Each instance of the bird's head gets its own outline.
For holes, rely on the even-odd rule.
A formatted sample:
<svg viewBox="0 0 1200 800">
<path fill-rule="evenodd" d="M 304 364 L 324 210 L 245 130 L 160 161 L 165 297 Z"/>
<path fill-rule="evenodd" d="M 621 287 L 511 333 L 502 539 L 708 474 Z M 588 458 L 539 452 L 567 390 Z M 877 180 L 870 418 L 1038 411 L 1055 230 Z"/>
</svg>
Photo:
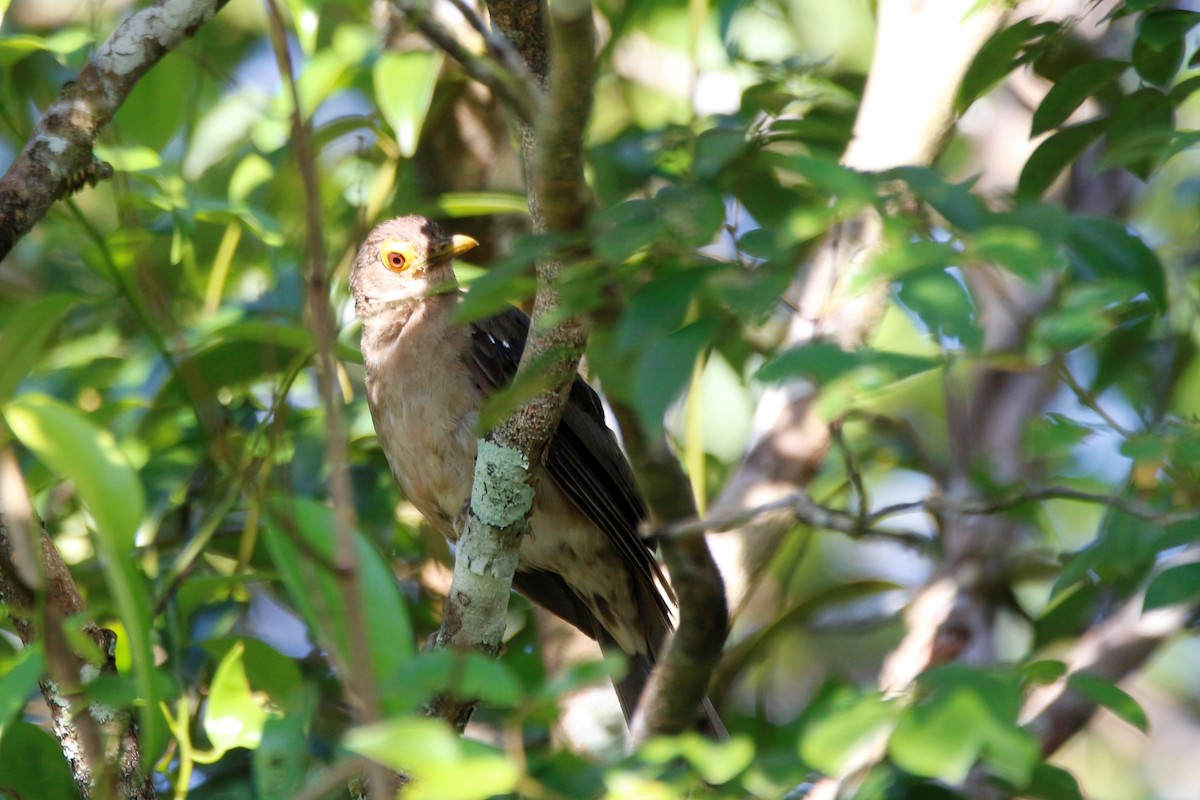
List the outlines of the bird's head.
<svg viewBox="0 0 1200 800">
<path fill-rule="evenodd" d="M 436 293 L 454 285 L 454 277 L 450 266 L 452 258 L 477 246 L 478 242 L 467 235 L 447 235 L 438 224 L 420 216 L 412 215 L 391 219 L 376 226 L 358 250 L 350 274 L 350 284 L 359 316 L 366 316 L 374 309 L 414 300 Z"/>
</svg>

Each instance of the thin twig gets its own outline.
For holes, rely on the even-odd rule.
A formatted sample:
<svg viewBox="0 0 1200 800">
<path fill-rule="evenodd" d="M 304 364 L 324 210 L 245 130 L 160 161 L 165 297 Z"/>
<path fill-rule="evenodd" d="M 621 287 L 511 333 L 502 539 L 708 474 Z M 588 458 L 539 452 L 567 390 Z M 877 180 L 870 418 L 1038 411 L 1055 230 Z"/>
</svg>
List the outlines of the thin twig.
<svg viewBox="0 0 1200 800">
<path fill-rule="evenodd" d="M 77 79 L 69 83 L 41 117 L 27 143 L 0 181 L 0 260 L 43 217 L 52 204 L 88 184 L 111 177 L 112 167 L 94 159 L 91 146 L 141 77 L 163 57 L 190 36 L 225 5 L 229 0 L 160 0 L 126 19 L 92 57 Z"/>
<path fill-rule="evenodd" d="M 806 492 L 794 492 L 772 501 L 752 508 L 714 514 L 703 519 L 691 519 L 645 529 L 644 536 L 668 539 L 682 539 L 735 530 L 763 516 L 787 512 L 797 521 L 812 527 L 841 532 L 856 538 L 875 538 L 892 541 L 923 552 L 931 546 L 931 537 L 916 532 L 877 529 L 872 526 L 876 514 L 869 515 L 865 521 L 854 514 L 820 505 Z M 922 508 L 927 501 L 915 501 L 892 513 Z"/>
<path fill-rule="evenodd" d="M 518 58 L 509 47 L 501 51 L 493 46 L 491 35 L 484 36 L 490 50 L 498 55 L 492 59 L 472 52 L 447 28 L 429 14 L 427 7 L 402 0 L 395 6 L 430 42 L 460 64 L 470 77 L 487 87 L 523 122 L 531 125 L 535 119 L 538 97 L 527 69 L 517 69 L 509 60 Z"/>
<path fill-rule="evenodd" d="M 1121 425 L 1101 406 L 1093 394 L 1077 382 L 1065 363 L 1059 363 L 1056 369 L 1057 375 L 1076 397 L 1080 403 L 1103 419 L 1110 427 L 1124 438 L 1131 438 L 1135 434 Z"/>
<path fill-rule="evenodd" d="M 523 85 L 525 93 L 529 94 L 535 101 L 537 96 L 533 89 L 533 76 L 520 55 L 505 36 L 496 34 L 476 11 L 464 0 L 451 0 L 452 3 L 468 22 L 481 36 L 489 51 L 507 70 L 512 78 Z"/>
<path fill-rule="evenodd" d="M 841 453 L 848 479 L 856 494 L 857 510 L 860 521 L 866 518 L 870 503 L 855 456 L 845 439 L 842 420 L 830 425 L 831 441 L 834 447 Z"/>
<path fill-rule="evenodd" d="M 354 501 L 348 473 L 345 431 L 340 400 L 336 392 L 336 330 L 330 307 L 328 272 L 326 268 L 319 183 L 316 172 L 317 160 L 309 128 L 304 119 L 295 74 L 287 46 L 286 28 L 276 0 L 266 0 L 271 36 L 279 69 L 292 103 L 291 116 L 294 152 L 302 183 L 307 238 L 308 284 L 307 304 L 310 323 L 316 339 L 316 378 L 325 420 L 325 456 L 330 475 L 330 493 L 333 506 L 335 575 L 345 608 L 349 663 L 343 665 L 348 686 L 353 696 L 359 721 L 368 723 L 378 721 L 381 717 L 377 686 L 372 672 L 367 623 L 354 522 Z M 371 772 L 370 793 L 377 800 L 388 797 L 388 772 L 376 764 Z"/>
<path fill-rule="evenodd" d="M 771 513 L 790 512 L 798 522 L 814 527 L 840 532 L 856 538 L 880 538 L 895 541 L 920 551 L 930 547 L 930 537 L 915 532 L 878 529 L 874 526 L 888 517 L 915 511 L 934 513 L 951 512 L 965 516 L 994 514 L 1023 504 L 1051 500 L 1066 500 L 1104 505 L 1152 523 L 1165 526 L 1200 519 L 1200 508 L 1168 513 L 1136 499 L 1084 491 L 1062 486 L 1053 486 L 1028 491 L 996 499 L 953 502 L 939 496 L 890 504 L 862 517 L 819 504 L 808 493 L 796 492 L 756 507 L 714 514 L 702 519 L 692 519 L 645 529 L 644 536 L 676 539 L 730 531 Z"/>
</svg>

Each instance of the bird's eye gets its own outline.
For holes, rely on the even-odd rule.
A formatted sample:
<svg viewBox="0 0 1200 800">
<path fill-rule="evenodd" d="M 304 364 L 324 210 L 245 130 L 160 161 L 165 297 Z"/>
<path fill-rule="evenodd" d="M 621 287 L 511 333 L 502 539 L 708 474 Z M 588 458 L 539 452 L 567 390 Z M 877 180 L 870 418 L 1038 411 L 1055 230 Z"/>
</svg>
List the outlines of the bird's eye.
<svg viewBox="0 0 1200 800">
<path fill-rule="evenodd" d="M 401 272 L 412 266 L 415 260 L 416 254 L 411 244 L 389 240 L 381 247 L 380 258 L 384 266 L 395 272 Z"/>
</svg>

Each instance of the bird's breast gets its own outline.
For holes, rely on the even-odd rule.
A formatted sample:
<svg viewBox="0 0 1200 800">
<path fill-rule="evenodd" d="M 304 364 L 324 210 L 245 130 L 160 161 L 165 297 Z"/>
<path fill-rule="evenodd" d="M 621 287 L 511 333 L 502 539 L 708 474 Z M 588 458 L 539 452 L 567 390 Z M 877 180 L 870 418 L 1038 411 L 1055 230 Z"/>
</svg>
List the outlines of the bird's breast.
<svg viewBox="0 0 1200 800">
<path fill-rule="evenodd" d="M 455 538 L 453 520 L 469 498 L 476 447 L 475 426 L 483 399 L 462 361 L 470 341 L 465 329 L 451 324 L 452 306 L 441 308 L 432 298 L 421 303 L 406 324 L 389 328 L 385 325 L 364 326 L 364 359 L 367 370 L 367 396 L 376 431 L 393 473 L 408 499 L 449 538 Z"/>
</svg>

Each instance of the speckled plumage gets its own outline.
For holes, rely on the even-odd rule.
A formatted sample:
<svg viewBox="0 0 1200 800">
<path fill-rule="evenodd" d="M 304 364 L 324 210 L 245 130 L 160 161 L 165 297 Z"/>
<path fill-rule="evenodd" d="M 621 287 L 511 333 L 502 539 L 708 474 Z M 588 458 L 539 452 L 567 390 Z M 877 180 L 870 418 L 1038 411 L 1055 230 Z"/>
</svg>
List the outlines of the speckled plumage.
<svg viewBox="0 0 1200 800">
<path fill-rule="evenodd" d="M 461 295 L 454 286 L 449 256 L 474 244 L 462 239 L 460 248 L 435 224 L 419 217 L 400 217 L 375 228 L 357 253 L 350 283 L 363 327 L 361 346 L 366 367 L 368 400 L 376 430 L 395 479 L 408 498 L 450 541 L 457 537 L 456 522 L 469 498 L 476 448 L 478 413 L 487 395 L 511 381 L 526 340 L 529 320 L 515 307 L 468 326 L 452 322 Z M 638 536 L 637 527 L 645 512 L 630 470 L 613 434 L 605 427 L 598 397 L 581 379 L 576 379 L 562 420 L 546 452 L 528 533 L 521 547 L 515 588 L 606 646 L 617 646 L 630 657 L 630 675 L 616 685 L 626 717 L 632 713 L 653 661 L 669 629 L 667 585 L 647 543 Z M 386 267 L 380 252 L 398 242 L 411 243 L 412 263 L 400 272 Z"/>
</svg>

